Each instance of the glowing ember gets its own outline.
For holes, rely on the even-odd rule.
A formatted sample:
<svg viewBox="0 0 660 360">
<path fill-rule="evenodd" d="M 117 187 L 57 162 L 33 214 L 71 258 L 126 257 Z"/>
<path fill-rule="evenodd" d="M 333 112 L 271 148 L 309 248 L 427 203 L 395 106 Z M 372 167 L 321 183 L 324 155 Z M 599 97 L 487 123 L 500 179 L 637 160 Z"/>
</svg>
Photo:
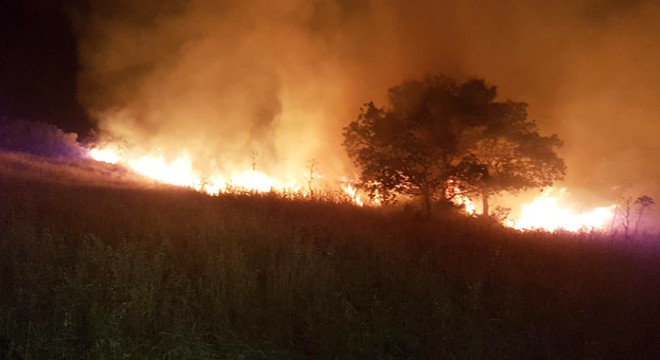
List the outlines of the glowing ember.
<svg viewBox="0 0 660 360">
<path fill-rule="evenodd" d="M 519 230 L 534 229 L 550 231 L 563 230 L 574 232 L 585 230 L 605 230 L 613 219 L 615 206 L 598 207 L 584 212 L 579 212 L 572 209 L 572 207 L 565 207 L 560 204 L 566 189 L 561 189 L 558 196 L 551 196 L 552 189 L 546 191 L 531 202 L 522 206 L 520 217 L 509 225 Z"/>
</svg>

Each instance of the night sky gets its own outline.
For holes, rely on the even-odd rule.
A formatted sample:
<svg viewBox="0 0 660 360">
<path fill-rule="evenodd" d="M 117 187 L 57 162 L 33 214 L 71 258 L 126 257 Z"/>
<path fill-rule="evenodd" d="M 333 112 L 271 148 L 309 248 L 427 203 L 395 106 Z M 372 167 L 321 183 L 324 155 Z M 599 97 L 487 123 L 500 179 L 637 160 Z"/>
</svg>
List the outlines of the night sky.
<svg viewBox="0 0 660 360">
<path fill-rule="evenodd" d="M 30 1 L 2 0 L 0 6 L 0 118 L 36 120 L 53 123 L 67 131 L 73 131 L 84 135 L 92 126 L 87 117 L 83 108 L 76 99 L 76 75 L 78 68 L 75 39 L 67 12 L 71 5 L 71 1 L 59 0 L 36 0 Z"/>
</svg>

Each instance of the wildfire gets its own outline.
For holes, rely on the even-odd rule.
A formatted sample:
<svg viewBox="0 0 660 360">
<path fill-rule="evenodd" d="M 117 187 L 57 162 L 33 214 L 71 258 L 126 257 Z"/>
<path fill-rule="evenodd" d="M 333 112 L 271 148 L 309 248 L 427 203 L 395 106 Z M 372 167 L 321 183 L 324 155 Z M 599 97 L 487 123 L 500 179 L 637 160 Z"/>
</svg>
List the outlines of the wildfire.
<svg viewBox="0 0 660 360">
<path fill-rule="evenodd" d="M 574 209 L 574 207 L 562 205 L 566 193 L 566 189 L 560 189 L 558 195 L 553 196 L 554 190 L 548 189 L 540 195 L 536 197 L 532 202 L 522 205 L 519 218 L 509 223 L 511 227 L 521 230 L 530 230 L 534 229 L 550 231 L 563 230 L 574 232 L 586 230 L 605 230 L 611 223 L 614 216 L 615 209 L 615 205 L 597 207 L 590 210 L 581 212 Z"/>
<path fill-rule="evenodd" d="M 309 196 L 296 181 L 281 182 L 265 173 L 253 169 L 246 171 L 235 171 L 226 176 L 216 174 L 208 175 L 196 171 L 190 156 L 183 154 L 168 162 L 162 155 L 144 155 L 133 158 L 126 157 L 120 149 L 111 147 L 99 147 L 90 150 L 90 156 L 97 161 L 115 164 L 122 164 L 147 177 L 163 183 L 188 187 L 212 195 L 230 192 L 255 192 L 260 193 L 275 192 L 305 196 Z M 566 189 L 560 189 L 558 193 L 552 189 L 548 189 L 530 202 L 521 206 L 520 214 L 517 219 L 505 221 L 505 225 L 520 230 L 542 230 L 549 231 L 564 230 L 574 232 L 585 230 L 605 230 L 614 217 L 615 206 L 604 206 L 581 212 L 574 210 L 575 207 L 565 205 Z M 448 192 L 454 204 L 463 208 L 466 214 L 473 215 L 476 211 L 472 199 L 462 193 L 458 184 L 451 183 Z M 358 206 L 363 206 L 367 203 L 358 189 L 348 179 L 342 178 L 339 187 L 350 202 Z M 380 206 L 380 199 L 377 195 L 373 200 L 368 201 L 369 205 Z"/>
<path fill-rule="evenodd" d="M 198 181 L 192 169 L 190 159 L 186 156 L 182 156 L 169 163 L 161 156 L 155 157 L 143 156 L 133 160 L 128 161 L 131 168 L 137 172 L 144 175 L 159 181 L 174 185 L 198 188 Z"/>
<path fill-rule="evenodd" d="M 233 191 L 259 192 L 263 193 L 273 191 L 279 191 L 283 193 L 297 192 L 301 189 L 294 181 L 283 183 L 278 181 L 264 173 L 256 170 L 239 172 L 233 172 L 227 177 L 214 174 L 207 177 L 193 168 L 192 161 L 188 155 L 184 154 L 169 162 L 161 155 L 156 156 L 144 155 L 134 159 L 123 157 L 121 151 L 108 148 L 95 148 L 90 151 L 90 156 L 95 160 L 108 163 L 125 165 L 142 175 L 160 182 L 178 186 L 188 187 L 212 195 Z"/>
<path fill-rule="evenodd" d="M 170 161 L 166 160 L 162 155 L 153 156 L 149 155 L 144 155 L 133 158 L 126 156 L 122 150 L 113 146 L 92 148 L 89 155 L 95 160 L 108 163 L 125 165 L 143 176 L 164 183 L 179 186 L 188 187 L 212 195 L 231 192 L 249 192 L 260 193 L 277 192 L 281 194 L 293 194 L 305 197 L 312 195 L 307 192 L 294 180 L 286 182 L 279 181 L 265 173 L 254 169 L 245 171 L 233 171 L 227 177 L 216 174 L 206 175 L 195 170 L 191 159 L 188 155 L 183 154 Z M 346 197 L 355 205 L 364 206 L 365 201 L 359 191 L 349 180 L 342 178 L 340 188 Z M 375 205 L 380 205 L 380 201 L 376 198 L 368 203 Z"/>
<path fill-rule="evenodd" d="M 471 199 L 462 192 L 460 186 L 456 183 L 450 180 L 449 185 L 447 191 L 447 195 L 451 196 L 451 202 L 455 205 L 460 207 L 464 210 L 466 214 L 470 215 L 474 215 L 476 211 L 473 203 Z"/>
<path fill-rule="evenodd" d="M 91 157 L 97 161 L 113 164 L 118 163 L 121 159 L 115 151 L 109 149 L 93 148 L 90 152 Z"/>
<path fill-rule="evenodd" d="M 538 230 L 551 231 L 563 230 L 572 232 L 598 230 L 605 230 L 613 221 L 616 205 L 598 207 L 581 212 L 574 209 L 578 206 L 573 206 L 566 200 L 567 190 L 563 188 L 557 191 L 551 188 L 545 190 L 541 195 L 536 197 L 530 202 L 520 206 L 520 214 L 515 220 L 507 219 L 503 221 L 506 226 L 521 230 Z M 453 204 L 463 208 L 466 214 L 474 215 L 476 210 L 472 199 L 462 192 L 458 183 L 450 182 L 447 193 Z"/>
<path fill-rule="evenodd" d="M 361 196 L 358 192 L 357 188 L 353 186 L 349 183 L 344 183 L 346 184 L 341 184 L 341 188 L 354 204 L 361 207 L 364 206 L 364 202 L 361 197 Z"/>
</svg>

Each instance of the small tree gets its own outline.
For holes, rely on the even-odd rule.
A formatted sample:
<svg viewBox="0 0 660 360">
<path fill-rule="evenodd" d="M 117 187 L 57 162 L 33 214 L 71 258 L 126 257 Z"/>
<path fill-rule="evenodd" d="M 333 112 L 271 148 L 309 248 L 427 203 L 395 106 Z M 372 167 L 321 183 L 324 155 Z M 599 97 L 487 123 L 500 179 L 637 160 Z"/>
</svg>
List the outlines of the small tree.
<svg viewBox="0 0 660 360">
<path fill-rule="evenodd" d="M 621 216 L 621 225 L 624 231 L 624 238 L 627 239 L 629 238 L 629 234 L 630 226 L 632 220 L 632 216 L 631 212 L 632 208 L 632 197 L 628 196 L 622 199 L 621 204 L 617 208 L 617 214 Z"/>
<path fill-rule="evenodd" d="M 319 175 L 317 171 L 318 161 L 315 159 L 311 159 L 306 162 L 306 170 L 307 168 L 308 172 L 306 175 L 306 179 L 308 187 L 309 195 L 310 199 L 314 197 L 314 193 L 313 184 L 314 180 L 319 177 Z"/>
<path fill-rule="evenodd" d="M 646 195 L 642 195 L 633 200 L 632 196 L 625 196 L 617 206 L 614 217 L 612 221 L 612 226 L 613 230 L 617 227 L 619 221 L 624 233 L 624 239 L 628 240 L 632 236 L 636 236 L 645 215 L 651 207 L 655 205 L 654 199 Z M 631 228 L 634 220 L 634 229 Z"/>
<path fill-rule="evenodd" d="M 639 227 L 642 221 L 645 214 L 655 203 L 654 199 L 646 195 L 644 195 L 637 198 L 634 203 L 637 208 L 637 216 L 634 233 L 635 235 L 638 233 Z"/>
</svg>

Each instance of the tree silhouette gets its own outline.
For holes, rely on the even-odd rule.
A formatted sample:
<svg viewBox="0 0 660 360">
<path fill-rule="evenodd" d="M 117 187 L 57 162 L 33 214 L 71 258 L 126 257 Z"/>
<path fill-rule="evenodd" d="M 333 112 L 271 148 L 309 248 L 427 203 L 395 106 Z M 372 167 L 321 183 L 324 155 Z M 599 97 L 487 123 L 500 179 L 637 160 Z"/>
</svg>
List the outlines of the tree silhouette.
<svg viewBox="0 0 660 360">
<path fill-rule="evenodd" d="M 541 136 L 535 123 L 527 119 L 527 103 L 507 101 L 491 104 L 490 112 L 482 126 L 474 130 L 475 134 L 469 142 L 468 153 L 458 166 L 457 176 L 472 193 L 478 193 L 482 200 L 483 215 L 489 215 L 489 197 L 502 192 L 516 192 L 522 190 L 551 186 L 554 181 L 562 179 L 565 173 L 565 164 L 554 151 L 563 144 L 556 135 L 548 136 Z"/>
<path fill-rule="evenodd" d="M 637 207 L 637 218 L 635 226 L 634 234 L 637 234 L 645 212 L 652 207 L 655 203 L 654 199 L 646 195 L 642 195 L 635 200 L 635 204 Z"/>
<path fill-rule="evenodd" d="M 306 162 L 306 168 L 308 171 L 306 178 L 309 194 L 309 198 L 314 198 L 314 193 L 313 184 L 314 180 L 320 176 L 318 172 L 317 173 L 318 162 L 314 157 Z"/>
<path fill-rule="evenodd" d="M 361 182 L 371 195 L 378 193 L 384 201 L 395 201 L 398 195 L 421 196 L 425 213 L 429 217 L 434 200 L 447 201 L 449 180 L 483 196 L 486 213 L 488 213 L 488 197 L 499 192 L 549 185 L 563 176 L 565 166 L 553 150 L 562 144 L 556 136 L 544 137 L 539 135 L 535 124 L 527 119 L 526 104 L 513 102 L 494 102 L 497 95 L 496 87 L 487 85 L 483 79 L 470 79 L 462 83 L 445 76 L 428 76 L 423 79 L 406 81 L 390 89 L 388 95 L 389 107 L 378 107 L 371 101 L 362 107 L 357 119 L 344 128 L 344 148 L 361 172 Z"/>
</svg>

